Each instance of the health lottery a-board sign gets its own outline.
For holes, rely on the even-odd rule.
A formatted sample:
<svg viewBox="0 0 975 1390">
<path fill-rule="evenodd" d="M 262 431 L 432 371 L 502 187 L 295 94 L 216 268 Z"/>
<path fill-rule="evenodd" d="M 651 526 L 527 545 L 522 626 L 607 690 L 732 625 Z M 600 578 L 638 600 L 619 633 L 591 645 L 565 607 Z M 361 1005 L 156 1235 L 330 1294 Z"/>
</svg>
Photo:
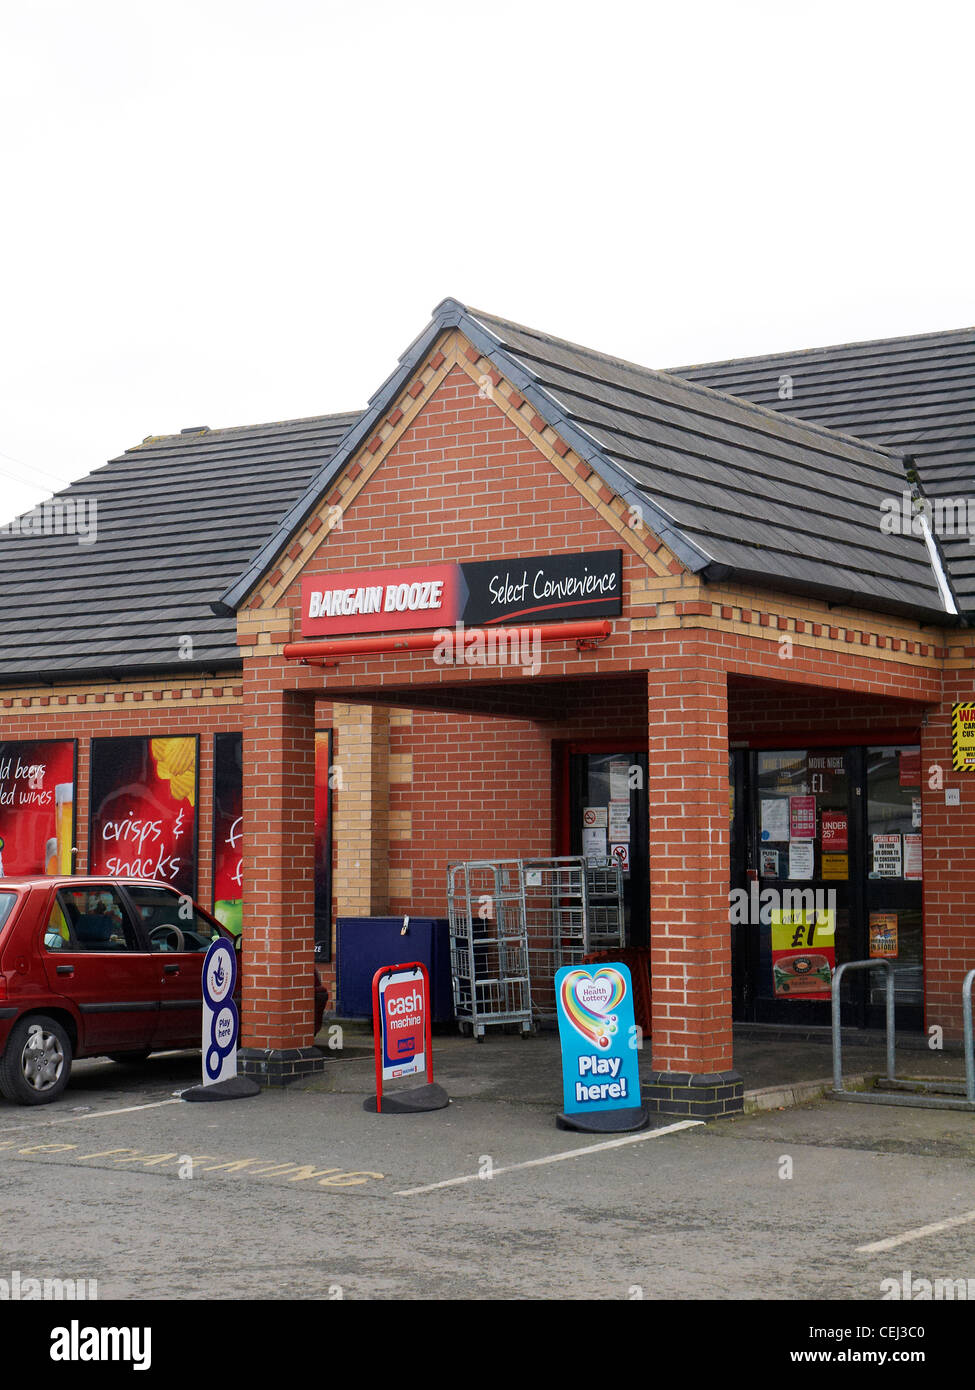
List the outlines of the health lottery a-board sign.
<svg viewBox="0 0 975 1390">
<path fill-rule="evenodd" d="M 204 961 L 202 975 L 203 1009 L 202 1043 L 203 1085 L 207 1086 L 235 1077 L 237 1073 L 236 1053 L 239 1028 L 239 1014 L 233 997 L 237 972 L 236 952 L 227 938 L 218 938 L 211 943 Z"/>
<path fill-rule="evenodd" d="M 622 612 L 622 551 L 611 550 L 480 562 L 441 563 L 400 568 L 307 576 L 302 579 L 302 637 L 319 637 L 452 627 L 461 622 L 467 627 L 505 623 L 542 623 L 617 616 Z"/>
<path fill-rule="evenodd" d="M 556 1123 L 561 1128 L 614 1132 L 644 1128 L 650 1117 L 641 1102 L 638 1064 L 640 1035 L 635 1025 L 632 982 L 628 967 L 621 963 L 563 966 L 555 975 L 558 1021 L 562 1053 L 564 1113 L 558 1116 Z"/>
</svg>

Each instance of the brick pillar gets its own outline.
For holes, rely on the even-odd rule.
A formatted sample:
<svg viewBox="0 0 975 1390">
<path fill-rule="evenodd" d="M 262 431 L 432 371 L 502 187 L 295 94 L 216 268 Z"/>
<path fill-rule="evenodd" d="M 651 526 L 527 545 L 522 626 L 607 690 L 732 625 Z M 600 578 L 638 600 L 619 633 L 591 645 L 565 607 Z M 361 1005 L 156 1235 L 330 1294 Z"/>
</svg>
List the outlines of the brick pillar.
<svg viewBox="0 0 975 1390">
<path fill-rule="evenodd" d="M 314 1045 L 314 701 L 276 688 L 258 660 L 245 662 L 243 731 L 244 909 L 243 950 L 242 1046 L 239 1056 L 242 1071 L 267 1085 L 283 1085 L 300 1074 L 320 1069 L 325 1059 Z"/>
<path fill-rule="evenodd" d="M 742 1110 L 742 1082 L 733 1069 L 729 908 L 729 814 L 727 681 L 725 671 L 705 654 L 702 643 L 674 639 L 664 646 L 661 664 L 649 677 L 649 751 L 648 766 L 653 1072 L 643 1098 L 658 1111 L 704 1118 Z"/>
<path fill-rule="evenodd" d="M 963 1039 L 961 987 L 966 972 L 975 966 L 975 869 L 972 862 L 972 847 L 975 842 L 975 773 L 953 770 L 952 737 L 952 703 L 975 700 L 975 686 L 970 671 L 945 670 L 945 702 L 939 709 L 930 711 L 921 735 L 921 776 L 923 876 L 923 936 L 925 1027 L 940 1026 L 947 1042 Z M 959 791 L 959 806 L 946 805 L 946 790 L 950 787 Z"/>
<path fill-rule="evenodd" d="M 335 799 L 334 834 L 336 848 L 335 897 L 339 916 L 386 915 L 389 902 L 389 711 L 386 707 L 336 704 L 333 708 L 336 734 L 335 763 L 341 774 L 341 783 Z"/>
</svg>

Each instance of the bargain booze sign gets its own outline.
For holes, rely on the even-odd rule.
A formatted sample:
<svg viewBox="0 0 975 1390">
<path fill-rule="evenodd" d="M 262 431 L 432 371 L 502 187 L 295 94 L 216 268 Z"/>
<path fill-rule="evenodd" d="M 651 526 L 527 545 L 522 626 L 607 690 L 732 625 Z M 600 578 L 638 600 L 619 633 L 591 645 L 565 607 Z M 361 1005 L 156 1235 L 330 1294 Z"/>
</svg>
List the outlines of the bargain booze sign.
<svg viewBox="0 0 975 1390">
<path fill-rule="evenodd" d="M 469 626 L 517 622 L 569 621 L 593 617 L 616 616 L 622 612 L 622 552 L 618 550 L 481 562 L 445 563 L 304 577 L 302 581 L 302 636 L 317 637 L 438 628 L 462 622 Z"/>
</svg>

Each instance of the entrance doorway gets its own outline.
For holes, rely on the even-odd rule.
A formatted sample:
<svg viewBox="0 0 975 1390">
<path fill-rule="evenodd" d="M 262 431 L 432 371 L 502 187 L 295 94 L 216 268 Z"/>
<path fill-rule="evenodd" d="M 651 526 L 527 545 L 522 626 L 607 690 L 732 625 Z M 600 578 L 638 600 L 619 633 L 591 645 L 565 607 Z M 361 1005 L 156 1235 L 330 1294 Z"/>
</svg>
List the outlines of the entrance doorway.
<svg viewBox="0 0 975 1390">
<path fill-rule="evenodd" d="M 799 900 L 786 895 L 800 892 L 830 910 L 835 931 L 835 964 L 866 958 L 889 958 L 895 967 L 897 1025 L 916 1030 L 923 1026 L 923 979 L 920 754 L 918 744 L 843 747 L 795 747 L 731 752 L 731 888 L 744 890 L 752 910 L 756 901 L 763 903 L 759 918 L 749 909 L 745 921 L 732 924 L 733 1011 L 739 1021 L 826 1026 L 831 1018 L 828 994 L 794 984 L 772 937 L 776 910 Z M 857 972 L 845 979 L 841 1000 L 843 1024 L 869 1028 L 884 1026 L 884 987 L 881 972 Z M 796 933 L 795 940 L 812 959 L 816 947 Z"/>
<path fill-rule="evenodd" d="M 563 745 L 563 795 L 559 841 L 561 853 L 594 858 L 616 857 L 623 867 L 625 938 L 627 946 L 644 947 L 649 945 L 649 874 L 647 788 L 647 752 L 622 743 L 588 741 Z"/>
</svg>

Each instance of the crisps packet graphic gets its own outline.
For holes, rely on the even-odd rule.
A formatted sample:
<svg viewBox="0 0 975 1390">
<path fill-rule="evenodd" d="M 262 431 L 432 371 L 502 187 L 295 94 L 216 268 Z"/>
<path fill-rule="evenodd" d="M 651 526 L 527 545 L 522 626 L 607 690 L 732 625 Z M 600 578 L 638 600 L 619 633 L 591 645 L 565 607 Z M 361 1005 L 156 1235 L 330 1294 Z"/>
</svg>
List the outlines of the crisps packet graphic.
<svg viewBox="0 0 975 1390">
<path fill-rule="evenodd" d="M 150 747 L 157 774 L 161 780 L 168 781 L 174 800 L 186 800 L 194 806 L 196 773 L 195 764 L 195 740 L 190 737 L 165 737 L 150 739 Z"/>
</svg>

